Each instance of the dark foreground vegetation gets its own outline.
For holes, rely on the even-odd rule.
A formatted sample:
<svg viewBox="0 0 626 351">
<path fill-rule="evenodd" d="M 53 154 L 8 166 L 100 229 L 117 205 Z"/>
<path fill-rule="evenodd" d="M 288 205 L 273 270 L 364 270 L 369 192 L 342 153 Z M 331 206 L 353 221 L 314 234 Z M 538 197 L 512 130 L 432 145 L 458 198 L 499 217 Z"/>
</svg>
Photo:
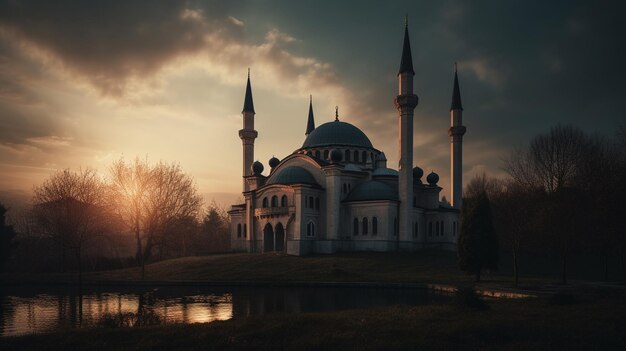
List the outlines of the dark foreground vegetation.
<svg viewBox="0 0 626 351">
<path fill-rule="evenodd" d="M 626 348 L 626 300 L 621 296 L 588 296 L 564 298 L 539 298 L 489 301 L 485 310 L 463 303 L 420 306 L 396 306 L 384 308 L 323 313 L 291 314 L 278 314 L 202 324 L 184 325 L 169 325 L 140 328 L 98 328 L 0 339 L 0 350 L 189 350 L 251 350 L 255 349 L 344 350 L 417 349 L 432 350 L 622 350 Z"/>
</svg>

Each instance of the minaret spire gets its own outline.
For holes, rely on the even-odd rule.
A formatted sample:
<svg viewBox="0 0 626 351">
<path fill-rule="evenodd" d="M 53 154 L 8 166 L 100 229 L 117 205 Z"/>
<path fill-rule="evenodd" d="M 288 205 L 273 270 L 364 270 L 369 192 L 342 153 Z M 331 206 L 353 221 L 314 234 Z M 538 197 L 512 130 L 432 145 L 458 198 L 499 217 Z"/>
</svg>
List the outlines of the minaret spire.
<svg viewBox="0 0 626 351">
<path fill-rule="evenodd" d="M 454 77 L 453 90 L 451 106 L 450 110 L 463 110 L 461 101 L 460 90 L 458 81 L 457 66 L 456 62 L 455 61 L 454 68 Z"/>
<path fill-rule="evenodd" d="M 466 131 L 466 127 L 462 125 L 462 114 L 463 110 L 458 79 L 457 66 L 455 62 L 453 90 L 450 112 L 451 125 L 448 130 L 451 146 L 450 150 L 451 158 L 451 178 L 451 192 L 450 196 L 451 204 L 454 208 L 460 209 L 462 205 L 462 146 L 463 136 Z"/>
<path fill-rule="evenodd" d="M 403 47 L 400 66 L 398 74 L 399 75 L 403 73 L 410 73 L 414 75 L 415 73 L 413 69 L 412 56 L 408 28 L 408 14 L 405 17 L 405 27 Z"/>
<path fill-rule="evenodd" d="M 312 95 L 310 95 L 310 102 L 308 115 L 307 128 L 305 134 L 306 135 L 308 136 L 315 128 L 314 117 L 312 103 Z"/>
<path fill-rule="evenodd" d="M 398 187 L 399 199 L 398 218 L 399 248 L 410 248 L 413 239 L 411 234 L 413 226 L 413 158 L 414 110 L 418 104 L 418 97 L 413 90 L 413 82 L 415 73 L 413 67 L 408 28 L 408 15 L 405 19 L 404 38 L 401 61 L 398 76 L 398 94 L 395 99 L 395 105 L 399 113 L 398 121 L 399 127 L 399 168 Z"/>
<path fill-rule="evenodd" d="M 250 112 L 254 114 L 255 113 L 252 95 L 250 80 L 250 68 L 248 68 L 248 72 L 247 83 L 244 101 L 244 104 L 242 112 Z"/>
<path fill-rule="evenodd" d="M 254 142 L 258 135 L 258 133 L 254 128 L 254 119 L 255 113 L 252 96 L 252 92 L 250 80 L 250 70 L 248 67 L 248 73 L 244 104 L 242 112 L 243 118 L 243 128 L 239 132 L 239 136 L 242 140 L 243 152 L 243 167 L 242 171 L 243 181 L 243 191 L 246 192 L 250 190 L 250 186 L 245 178 L 251 174 L 252 165 L 254 161 Z"/>
</svg>

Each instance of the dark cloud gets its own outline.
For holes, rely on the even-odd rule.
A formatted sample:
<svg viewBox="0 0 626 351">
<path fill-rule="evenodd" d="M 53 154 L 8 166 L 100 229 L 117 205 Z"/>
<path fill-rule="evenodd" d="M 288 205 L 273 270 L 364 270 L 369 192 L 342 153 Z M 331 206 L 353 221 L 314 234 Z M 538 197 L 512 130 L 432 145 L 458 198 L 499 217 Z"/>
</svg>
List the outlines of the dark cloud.
<svg viewBox="0 0 626 351">
<path fill-rule="evenodd" d="M 186 1 L 4 1 L 0 3 L 0 28 L 5 30 L 57 58 L 65 67 L 86 77 L 106 94 L 121 95 L 127 78 L 152 74 L 170 60 L 180 55 L 198 51 L 204 48 L 204 35 L 219 30 L 222 37 L 237 36 L 240 26 L 223 15 L 228 7 L 227 2 L 214 2 L 205 8 Z"/>
</svg>

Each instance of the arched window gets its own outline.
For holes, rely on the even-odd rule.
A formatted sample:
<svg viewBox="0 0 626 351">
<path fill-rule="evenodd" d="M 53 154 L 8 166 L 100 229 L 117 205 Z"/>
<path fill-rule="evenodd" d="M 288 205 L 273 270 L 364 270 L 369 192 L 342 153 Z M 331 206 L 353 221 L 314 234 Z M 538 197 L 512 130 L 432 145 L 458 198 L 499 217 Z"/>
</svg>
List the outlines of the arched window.
<svg viewBox="0 0 626 351">
<path fill-rule="evenodd" d="M 318 197 L 316 197 L 315 202 L 315 209 L 319 211 L 320 207 L 320 198 Z"/>
<path fill-rule="evenodd" d="M 433 223 L 431 222 L 429 222 L 428 231 L 429 236 L 432 237 L 433 231 Z"/>
<path fill-rule="evenodd" d="M 246 238 L 247 234 L 247 226 L 244 222 L 243 229 L 243 237 Z"/>
<path fill-rule="evenodd" d="M 343 193 L 346 194 L 347 192 L 347 187 L 346 183 L 344 183 L 342 189 Z"/>
<path fill-rule="evenodd" d="M 415 237 L 415 226 L 413 222 L 412 229 L 412 236 Z"/>
<path fill-rule="evenodd" d="M 372 222 L 372 233 L 373 235 L 377 235 L 378 233 L 378 222 L 377 217 L 373 217 Z"/>
<path fill-rule="evenodd" d="M 362 153 L 362 162 L 365 163 L 367 162 L 367 154 L 364 150 Z"/>
<path fill-rule="evenodd" d="M 241 237 L 242 231 L 242 227 L 240 223 L 237 226 L 237 237 Z"/>
<path fill-rule="evenodd" d="M 440 230 L 440 225 L 439 221 L 436 222 L 436 226 L 435 235 L 438 236 L 439 236 Z"/>
<path fill-rule="evenodd" d="M 311 195 L 311 197 L 309 197 L 309 208 L 313 209 L 314 207 L 314 199 Z"/>
<path fill-rule="evenodd" d="M 281 198 L 281 207 L 287 207 L 288 205 L 288 200 L 286 195 L 283 195 Z"/>
<path fill-rule="evenodd" d="M 445 232 L 444 229 L 444 221 L 441 221 L 441 227 L 440 225 L 441 229 L 441 235 L 443 236 Z"/>
<path fill-rule="evenodd" d="M 419 231 L 418 222 L 415 222 L 413 226 L 413 237 L 418 237 Z"/>
<path fill-rule="evenodd" d="M 268 201 L 267 197 L 264 197 L 262 201 L 262 206 L 263 208 L 267 208 L 268 206 Z"/>
<path fill-rule="evenodd" d="M 275 194 L 273 197 L 272 195 L 271 202 L 271 207 L 278 207 L 278 198 Z"/>
<path fill-rule="evenodd" d="M 349 182 L 348 184 L 348 191 L 349 193 L 351 189 L 351 185 Z"/>
<path fill-rule="evenodd" d="M 315 236 L 315 226 L 314 222 L 310 221 L 307 225 L 307 235 L 308 237 L 312 237 Z"/>
<path fill-rule="evenodd" d="M 358 163 L 359 161 L 359 152 L 356 150 L 355 149 L 353 153 L 354 157 L 354 162 Z"/>
<path fill-rule="evenodd" d="M 345 150 L 345 155 L 344 157 L 346 162 L 349 162 L 351 158 L 350 155 L 351 155 L 350 150 Z"/>
<path fill-rule="evenodd" d="M 324 155 L 324 159 L 328 159 L 329 157 L 329 150 L 324 150 L 323 155 Z"/>
<path fill-rule="evenodd" d="M 363 235 L 367 235 L 368 233 L 368 221 L 366 217 L 365 216 L 362 220 L 362 233 Z"/>
<path fill-rule="evenodd" d="M 358 235 L 358 232 L 359 222 L 357 218 L 354 218 L 353 223 L 353 235 L 356 236 Z"/>
<path fill-rule="evenodd" d="M 413 207 L 417 207 L 417 197 L 415 196 L 413 196 Z"/>
</svg>

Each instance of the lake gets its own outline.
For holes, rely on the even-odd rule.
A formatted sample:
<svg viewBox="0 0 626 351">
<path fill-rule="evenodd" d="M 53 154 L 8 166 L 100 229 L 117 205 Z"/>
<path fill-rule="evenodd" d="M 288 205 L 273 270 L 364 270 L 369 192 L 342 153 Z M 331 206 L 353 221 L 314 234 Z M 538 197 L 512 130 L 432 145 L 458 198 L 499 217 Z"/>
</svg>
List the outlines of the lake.
<svg viewBox="0 0 626 351">
<path fill-rule="evenodd" d="M 200 323 L 274 313 L 317 312 L 369 308 L 401 304 L 418 305 L 449 301 L 449 296 L 423 289 L 324 287 L 192 287 L 188 286 L 172 287 L 137 287 L 125 288 L 117 287 L 85 288 L 80 292 L 74 287 L 30 287 L 0 287 L 0 336 L 7 336 L 47 332 L 85 327 L 102 326 L 108 320 L 117 320 L 124 316 L 150 316 L 162 323 Z"/>
</svg>

